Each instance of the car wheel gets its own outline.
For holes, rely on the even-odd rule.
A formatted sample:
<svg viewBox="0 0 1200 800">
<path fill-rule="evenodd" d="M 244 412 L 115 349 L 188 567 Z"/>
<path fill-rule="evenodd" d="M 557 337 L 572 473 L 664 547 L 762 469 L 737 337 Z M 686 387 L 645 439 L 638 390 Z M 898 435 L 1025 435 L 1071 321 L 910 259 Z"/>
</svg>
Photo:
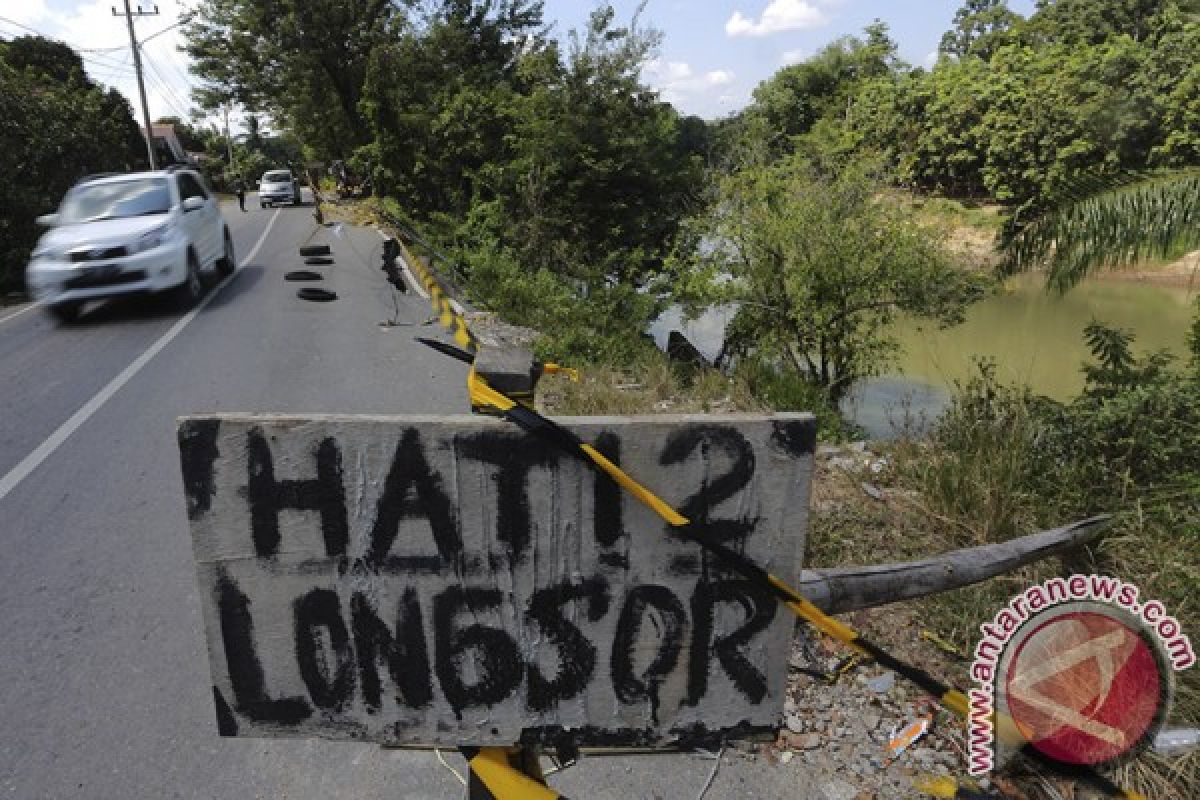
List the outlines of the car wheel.
<svg viewBox="0 0 1200 800">
<path fill-rule="evenodd" d="M 266 207 L 266 203 L 261 201 L 260 202 L 260 209 L 265 209 Z"/>
<path fill-rule="evenodd" d="M 83 304 L 76 302 L 69 302 L 46 306 L 46 309 L 50 315 L 56 319 L 59 323 L 66 324 L 74 323 L 79 319 Z"/>
<path fill-rule="evenodd" d="M 187 259 L 187 270 L 185 280 L 172 291 L 172 299 L 179 308 L 186 310 L 194 306 L 202 296 L 204 288 L 200 273 L 199 262 L 194 252 L 189 249 Z"/>
<path fill-rule="evenodd" d="M 234 272 L 236 265 L 234 250 L 230 234 L 227 228 L 223 232 L 224 248 L 222 257 L 217 260 L 216 264 L 219 275 L 228 276 Z"/>
</svg>

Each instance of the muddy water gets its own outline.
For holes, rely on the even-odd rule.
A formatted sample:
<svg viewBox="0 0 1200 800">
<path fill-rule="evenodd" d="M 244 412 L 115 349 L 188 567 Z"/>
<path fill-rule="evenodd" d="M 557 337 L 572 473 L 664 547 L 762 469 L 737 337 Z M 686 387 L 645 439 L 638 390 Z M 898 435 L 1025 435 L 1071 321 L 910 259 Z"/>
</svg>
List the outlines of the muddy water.
<svg viewBox="0 0 1200 800">
<path fill-rule="evenodd" d="M 905 319 L 895 329 L 903 349 L 888 375 L 862 383 L 843 409 L 874 437 L 892 436 L 900 424 L 921 428 L 941 412 L 956 381 L 966 380 L 974 371 L 973 361 L 981 357 L 995 360 L 1001 380 L 1026 383 L 1039 393 L 1065 401 L 1083 388 L 1081 365 L 1089 355 L 1083 340 L 1083 328 L 1094 319 L 1135 333 L 1135 352 L 1142 354 L 1161 348 L 1181 356 L 1186 353 L 1186 339 L 1200 282 L 1192 288 L 1109 280 L 1088 281 L 1062 296 L 1047 292 L 1038 276 L 1023 276 L 1009 281 L 1002 291 L 971 308 L 964 323 L 947 330 Z M 657 322 L 651 332 L 663 343 L 669 330 L 680 329 L 710 358 L 719 351 L 724 328 L 732 311 L 719 308 L 690 323 L 682 324 L 677 313 L 670 312 Z"/>
<path fill-rule="evenodd" d="M 907 320 L 896 326 L 903 350 L 889 376 L 863 384 L 846 409 L 875 436 L 885 436 L 908 413 L 909 418 L 934 417 L 948 400 L 950 387 L 975 373 L 974 359 L 993 358 L 1001 381 L 1027 383 L 1035 392 L 1065 401 L 1083 388 L 1082 364 L 1089 358 L 1082 331 L 1093 320 L 1126 329 L 1135 335 L 1135 352 L 1142 354 L 1162 348 L 1183 357 L 1198 286 L 1190 289 L 1112 280 L 1088 281 L 1062 296 L 1046 291 L 1040 277 L 1024 276 L 1009 282 L 1002 291 L 971 308 L 964 324 L 945 330 Z"/>
</svg>

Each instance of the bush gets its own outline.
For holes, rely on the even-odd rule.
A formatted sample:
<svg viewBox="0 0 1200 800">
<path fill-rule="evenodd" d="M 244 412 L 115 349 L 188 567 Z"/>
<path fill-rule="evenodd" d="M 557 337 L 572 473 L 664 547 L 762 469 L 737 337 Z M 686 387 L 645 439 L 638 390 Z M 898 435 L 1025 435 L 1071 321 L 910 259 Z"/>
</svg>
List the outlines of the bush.
<svg viewBox="0 0 1200 800">
<path fill-rule="evenodd" d="M 900 477 L 925 494 L 933 512 L 970 531 L 979 542 L 994 541 L 1102 513 L 1115 515 L 1108 534 L 1080 567 L 1118 576 L 1139 586 L 1145 597 L 1161 600 L 1187 631 L 1200 631 L 1200 598 L 1196 594 L 1200 531 L 1200 374 L 1173 369 L 1160 353 L 1137 359 L 1131 354 L 1132 336 L 1090 325 L 1087 337 L 1097 363 L 1084 367 L 1089 381 L 1082 394 L 1065 405 L 1032 395 L 1026 388 L 999 385 L 991 364 L 983 364 L 976 378 L 959 387 L 952 404 L 926 444 L 901 448 Z M 972 645 L 981 598 L 991 610 L 1010 593 L 1009 587 L 988 586 L 930 601 L 946 627 Z M 1181 674 L 1175 716 L 1193 723 L 1200 711 L 1200 675 L 1194 670 Z M 1045 563 L 1023 573 L 1026 577 L 1045 572 L 1053 566 Z"/>
</svg>

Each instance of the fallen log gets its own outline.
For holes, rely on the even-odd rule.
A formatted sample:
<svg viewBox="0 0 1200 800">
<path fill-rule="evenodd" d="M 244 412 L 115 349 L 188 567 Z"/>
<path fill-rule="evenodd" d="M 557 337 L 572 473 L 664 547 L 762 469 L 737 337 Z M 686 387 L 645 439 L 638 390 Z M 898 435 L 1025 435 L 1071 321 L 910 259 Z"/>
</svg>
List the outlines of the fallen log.
<svg viewBox="0 0 1200 800">
<path fill-rule="evenodd" d="M 965 587 L 1028 564 L 1081 547 L 1097 538 L 1111 521 L 1111 516 L 1103 515 L 1004 542 L 957 550 L 917 561 L 877 565 L 808 570 L 803 569 L 797 589 L 826 613 L 839 613 L 875 607 Z"/>
</svg>

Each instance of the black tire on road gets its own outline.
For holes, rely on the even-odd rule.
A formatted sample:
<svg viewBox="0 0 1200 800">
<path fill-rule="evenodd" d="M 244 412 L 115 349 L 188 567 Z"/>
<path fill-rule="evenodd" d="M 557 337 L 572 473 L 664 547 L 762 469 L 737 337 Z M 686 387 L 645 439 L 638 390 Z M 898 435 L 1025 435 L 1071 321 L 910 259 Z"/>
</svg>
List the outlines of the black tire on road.
<svg viewBox="0 0 1200 800">
<path fill-rule="evenodd" d="M 222 257 L 217 260 L 216 265 L 218 273 L 223 276 L 227 276 L 233 273 L 236 267 L 236 260 L 231 237 L 227 227 L 223 232 L 224 248 Z"/>
<path fill-rule="evenodd" d="M 203 294 L 204 288 L 200 273 L 199 263 L 194 251 L 189 249 L 187 259 L 187 271 L 184 281 L 178 286 L 170 290 L 170 297 L 174 304 L 182 310 L 190 309 L 199 301 Z"/>
<path fill-rule="evenodd" d="M 308 245 L 299 248 L 299 254 L 304 257 L 319 256 L 327 256 L 331 255 L 331 250 L 329 245 Z"/>
<path fill-rule="evenodd" d="M 79 320 L 83 304 L 78 302 L 69 302 L 46 306 L 46 311 L 57 321 L 62 324 L 70 324 Z"/>
<path fill-rule="evenodd" d="M 336 293 L 328 290 L 312 287 L 305 287 L 297 290 L 297 296 L 302 299 L 308 300 L 314 302 L 331 302 L 337 298 Z"/>
</svg>

